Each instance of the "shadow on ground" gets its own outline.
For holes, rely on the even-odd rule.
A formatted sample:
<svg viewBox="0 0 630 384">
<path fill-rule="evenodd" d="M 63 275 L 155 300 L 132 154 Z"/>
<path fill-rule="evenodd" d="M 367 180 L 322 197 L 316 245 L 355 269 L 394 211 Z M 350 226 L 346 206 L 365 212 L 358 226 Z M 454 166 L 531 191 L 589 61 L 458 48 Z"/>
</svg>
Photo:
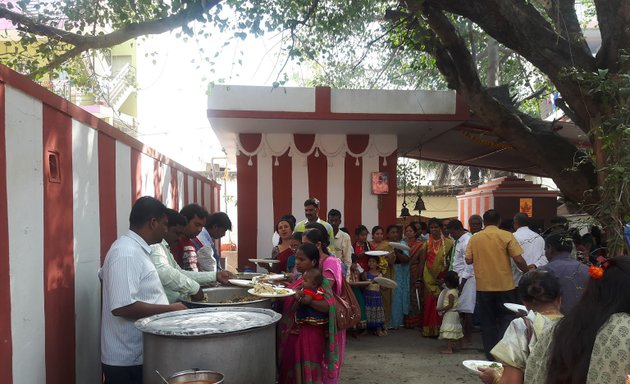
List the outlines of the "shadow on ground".
<svg viewBox="0 0 630 384">
<path fill-rule="evenodd" d="M 463 360 L 472 359 L 484 359 L 484 354 L 478 351 L 481 347 L 480 333 L 473 334 L 473 346 L 462 350 L 451 355 L 443 355 L 438 352 L 444 347 L 446 342 L 435 339 L 423 338 L 418 330 L 401 329 L 388 332 L 389 336 L 379 337 L 370 335 L 362 336 L 359 340 L 348 337 L 344 362 L 342 369 L 340 384 L 406 383 L 411 384 L 431 384 L 450 383 L 481 384 L 479 378 L 467 371 L 461 364 Z"/>
</svg>

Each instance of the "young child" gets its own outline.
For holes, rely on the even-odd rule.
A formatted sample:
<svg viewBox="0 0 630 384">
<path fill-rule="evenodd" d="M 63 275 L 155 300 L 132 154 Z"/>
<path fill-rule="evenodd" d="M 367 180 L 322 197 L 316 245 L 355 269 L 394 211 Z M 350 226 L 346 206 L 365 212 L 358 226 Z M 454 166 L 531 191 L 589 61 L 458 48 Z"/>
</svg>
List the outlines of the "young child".
<svg viewBox="0 0 630 384">
<path fill-rule="evenodd" d="M 367 261 L 367 255 L 364 253 L 372 250 L 368 241 L 367 240 L 369 232 L 367 228 L 363 225 L 360 225 L 355 229 L 356 241 L 353 245 L 354 254 L 357 255 L 357 261 L 360 267 L 364 270 L 368 270 Z"/>
<path fill-rule="evenodd" d="M 365 288 L 364 297 L 366 311 L 367 325 L 368 329 L 373 329 L 378 336 L 383 336 L 387 335 L 387 331 L 385 327 L 385 315 L 382 295 L 379 284 L 375 283 L 372 283 Z M 382 276 L 379 266 L 379 257 L 375 256 L 370 256 L 368 259 L 368 271 L 364 273 L 363 280 L 372 280 L 376 277 Z"/>
<path fill-rule="evenodd" d="M 324 325 L 328 323 L 328 313 L 320 312 L 308 305 L 312 300 L 324 300 L 324 290 L 321 286 L 323 283 L 323 276 L 318 268 L 313 268 L 305 272 L 303 276 L 303 281 L 302 290 L 305 295 L 304 300 L 306 302 L 301 303 L 296 312 L 295 318 L 296 324 Z"/>
<path fill-rule="evenodd" d="M 457 312 L 458 298 L 458 292 L 459 278 L 457 273 L 453 271 L 447 271 L 444 276 L 444 280 L 446 287 L 439 296 L 443 299 L 438 301 L 438 312 L 443 318 L 439 333 L 439 339 L 447 340 L 447 347 L 440 353 L 447 354 L 452 354 L 456 345 L 458 345 L 463 337 L 462 327 L 460 322 L 459 313 Z"/>
<path fill-rule="evenodd" d="M 351 258 L 352 262 L 350 269 L 350 272 L 348 278 L 349 282 L 357 282 L 361 281 L 361 277 L 362 275 L 365 271 L 362 267 L 358 262 L 358 257 L 356 254 L 352 254 Z"/>
<path fill-rule="evenodd" d="M 356 338 L 361 334 L 362 335 L 367 332 L 367 322 L 363 290 L 360 286 L 353 286 L 352 289 L 355 296 L 360 307 L 361 311 L 361 320 L 351 331 L 351 335 Z M 355 253 L 351 257 L 352 263 L 350 268 L 350 272 L 348 278 L 349 283 L 356 283 L 362 281 L 362 277 L 364 270 L 358 263 L 358 257 Z"/>
<path fill-rule="evenodd" d="M 295 254 L 297 250 L 302 243 L 302 232 L 295 232 L 292 236 L 289 241 L 290 248 L 292 249 L 293 253 L 287 260 L 287 268 L 286 272 L 292 274 L 291 280 L 294 281 L 301 275 L 295 267 L 295 262 L 296 258 Z"/>
</svg>

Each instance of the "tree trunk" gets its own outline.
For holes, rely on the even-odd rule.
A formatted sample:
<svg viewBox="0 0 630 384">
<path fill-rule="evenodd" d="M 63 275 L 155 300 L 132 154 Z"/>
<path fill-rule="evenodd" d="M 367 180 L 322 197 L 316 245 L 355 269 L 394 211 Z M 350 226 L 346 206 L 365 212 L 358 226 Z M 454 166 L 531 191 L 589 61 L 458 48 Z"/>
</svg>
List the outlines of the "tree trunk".
<svg viewBox="0 0 630 384">
<path fill-rule="evenodd" d="M 499 55 L 498 42 L 494 39 L 488 36 L 487 45 L 487 55 L 488 59 L 487 78 L 487 87 L 495 87 L 499 85 Z"/>
<path fill-rule="evenodd" d="M 469 167 L 470 175 L 470 176 L 469 180 L 471 185 L 478 185 L 480 182 L 480 169 L 477 167 Z"/>
</svg>

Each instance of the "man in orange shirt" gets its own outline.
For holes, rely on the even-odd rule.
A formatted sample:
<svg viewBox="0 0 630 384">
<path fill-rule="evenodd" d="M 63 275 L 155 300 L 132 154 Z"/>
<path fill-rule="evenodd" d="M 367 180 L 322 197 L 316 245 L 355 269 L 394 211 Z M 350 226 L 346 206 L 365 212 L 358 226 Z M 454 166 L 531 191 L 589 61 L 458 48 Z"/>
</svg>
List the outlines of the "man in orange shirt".
<svg viewBox="0 0 630 384">
<path fill-rule="evenodd" d="M 510 322 L 515 315 L 505 308 L 503 304 L 516 302 L 516 293 L 510 260 L 513 260 L 519 269 L 524 272 L 528 272 L 528 267 L 522 256 L 522 249 L 518 242 L 510 232 L 497 228 L 501 220 L 499 213 L 492 208 L 483 214 L 484 229 L 472 236 L 467 246 L 465 259 L 467 264 L 473 264 L 477 286 L 477 304 L 479 308 L 481 320 L 482 339 L 486 356 L 489 360 L 493 360 L 490 351 L 501 338 Z"/>
</svg>

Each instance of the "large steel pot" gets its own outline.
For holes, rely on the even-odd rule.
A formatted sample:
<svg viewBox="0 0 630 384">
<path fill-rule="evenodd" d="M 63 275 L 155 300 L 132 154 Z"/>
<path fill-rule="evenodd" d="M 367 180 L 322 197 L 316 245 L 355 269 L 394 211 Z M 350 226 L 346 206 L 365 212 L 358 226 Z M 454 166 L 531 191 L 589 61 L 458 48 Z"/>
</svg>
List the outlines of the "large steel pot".
<svg viewBox="0 0 630 384">
<path fill-rule="evenodd" d="M 143 366 L 144 384 L 163 384 L 155 372 L 157 370 L 167 377 L 177 372 L 195 367 L 222 372 L 227 384 L 274 384 L 276 377 L 276 323 L 280 320 L 281 315 L 269 309 L 241 307 L 214 307 L 172 312 L 153 316 L 138 320 L 134 325 L 143 332 L 144 361 Z"/>
<path fill-rule="evenodd" d="M 224 380 L 224 375 L 220 373 L 212 371 L 204 370 L 193 369 L 175 373 L 166 380 L 170 384 L 186 383 L 189 384 L 223 384 Z"/>
<path fill-rule="evenodd" d="M 204 289 L 204 293 L 208 296 L 208 302 L 196 302 L 192 301 L 188 298 L 179 300 L 190 308 L 226 307 L 247 307 L 271 309 L 271 299 L 267 298 L 254 297 L 247 292 L 249 288 L 237 287 L 216 287 Z M 239 297 L 250 297 L 255 298 L 255 300 L 237 303 L 227 303 L 225 302 Z"/>
</svg>

